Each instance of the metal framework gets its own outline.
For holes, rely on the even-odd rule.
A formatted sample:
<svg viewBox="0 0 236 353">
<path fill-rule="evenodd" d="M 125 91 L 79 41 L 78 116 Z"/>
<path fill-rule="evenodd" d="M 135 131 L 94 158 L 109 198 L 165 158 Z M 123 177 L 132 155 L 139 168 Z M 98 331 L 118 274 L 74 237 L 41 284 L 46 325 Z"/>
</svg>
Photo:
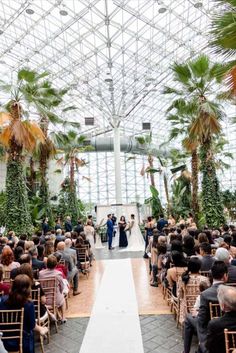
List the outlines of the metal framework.
<svg viewBox="0 0 236 353">
<path fill-rule="evenodd" d="M 24 66 L 39 70 L 46 70 L 51 72 L 53 83 L 59 87 L 70 87 L 66 100 L 67 105 L 75 105 L 79 108 L 76 117 L 68 114 L 68 118 L 75 118 L 81 123 L 81 132 L 89 137 L 99 134 L 110 135 L 115 126 L 118 126 L 122 135 L 133 136 L 143 134 L 142 122 L 150 122 L 155 141 L 159 145 L 167 139 L 169 126 L 165 119 L 168 100 L 162 94 L 164 84 L 173 84 L 169 65 L 175 60 L 183 60 L 194 56 L 202 52 L 208 52 L 207 41 L 208 27 L 211 15 L 215 11 L 216 3 L 211 0 L 81 0 L 0 0 L 0 79 L 10 80 L 15 71 Z M 102 203 L 115 202 L 115 183 L 113 154 L 109 153 L 92 153 L 85 158 L 90 162 L 87 171 L 80 171 L 91 179 L 91 183 L 81 177 L 79 181 L 81 198 L 89 202 Z M 146 158 L 140 155 L 127 163 L 127 156 L 122 154 L 120 159 L 123 201 L 129 202 L 144 199 L 148 194 L 148 182 L 138 174 Z M 235 162 L 224 180 L 224 186 L 235 187 Z M 235 140 L 232 128 L 229 121 L 225 127 L 226 133 L 231 131 L 229 149 L 236 154 Z M 91 127 L 85 126 L 85 117 L 94 117 L 95 125 Z M 156 176 L 160 181 L 162 194 L 162 177 Z M 215 59 L 214 55 L 209 53 Z"/>
</svg>

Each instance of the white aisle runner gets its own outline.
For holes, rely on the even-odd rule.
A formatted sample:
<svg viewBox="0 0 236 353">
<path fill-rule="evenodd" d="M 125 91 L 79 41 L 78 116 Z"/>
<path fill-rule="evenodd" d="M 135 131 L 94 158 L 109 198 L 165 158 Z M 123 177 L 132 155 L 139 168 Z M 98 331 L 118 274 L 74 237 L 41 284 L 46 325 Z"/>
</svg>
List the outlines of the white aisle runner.
<svg viewBox="0 0 236 353">
<path fill-rule="evenodd" d="M 80 353 L 144 353 L 139 319 L 138 310 L 131 263 L 130 259 L 125 259 L 121 260 L 107 260 L 104 273 L 88 325 L 80 351 Z"/>
</svg>

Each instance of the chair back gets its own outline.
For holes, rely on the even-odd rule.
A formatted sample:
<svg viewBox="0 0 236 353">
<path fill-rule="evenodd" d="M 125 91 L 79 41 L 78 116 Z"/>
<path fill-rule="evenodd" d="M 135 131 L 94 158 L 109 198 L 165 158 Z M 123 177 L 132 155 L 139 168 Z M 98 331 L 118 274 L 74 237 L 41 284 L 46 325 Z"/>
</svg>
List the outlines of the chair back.
<svg viewBox="0 0 236 353">
<path fill-rule="evenodd" d="M 17 340 L 19 343 L 19 353 L 23 353 L 23 346 L 22 342 L 23 340 L 23 330 L 24 312 L 24 308 L 16 310 L 0 310 L 0 331 L 3 335 L 1 339 L 2 339 L 3 342 L 9 340 Z"/>
<path fill-rule="evenodd" d="M 226 353 L 233 353 L 233 352 L 236 348 L 236 331 L 230 331 L 227 329 L 224 330 L 225 340 L 225 347 Z"/>
<path fill-rule="evenodd" d="M 199 286 L 198 284 L 187 284 L 184 289 L 184 293 L 186 302 L 186 308 L 188 313 L 190 313 L 194 306 L 197 298 L 200 293 Z"/>
<path fill-rule="evenodd" d="M 50 277 L 46 279 L 38 279 L 37 282 L 39 282 L 45 294 L 47 302 L 46 303 L 48 308 L 51 312 L 55 314 L 56 312 L 56 278 L 54 277 Z"/>
<path fill-rule="evenodd" d="M 10 276 L 11 270 L 4 270 L 3 275 L 3 282 L 10 283 L 11 281 Z"/>
<path fill-rule="evenodd" d="M 38 325 L 40 321 L 40 288 L 35 288 L 37 289 L 31 289 L 31 299 L 34 304 L 35 314 L 35 318 L 36 318 Z"/>
<path fill-rule="evenodd" d="M 82 263 L 89 261 L 87 259 L 88 252 L 87 249 L 87 247 L 83 246 L 85 247 L 78 248 L 76 249 L 77 253 L 77 256 L 81 264 Z"/>
<path fill-rule="evenodd" d="M 211 271 L 199 271 L 200 275 L 204 276 L 208 278 L 211 277 Z"/>
<path fill-rule="evenodd" d="M 212 320 L 214 318 L 218 318 L 222 316 L 222 313 L 219 303 L 214 303 L 210 302 L 209 304 L 210 314 L 210 319 Z"/>
</svg>

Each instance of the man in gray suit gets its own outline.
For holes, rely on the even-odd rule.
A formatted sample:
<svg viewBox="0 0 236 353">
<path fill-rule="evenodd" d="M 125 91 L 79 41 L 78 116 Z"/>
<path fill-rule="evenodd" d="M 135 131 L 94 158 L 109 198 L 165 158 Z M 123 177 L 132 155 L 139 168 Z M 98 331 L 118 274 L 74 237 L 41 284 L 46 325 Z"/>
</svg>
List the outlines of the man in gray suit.
<svg viewBox="0 0 236 353">
<path fill-rule="evenodd" d="M 207 328 L 208 323 L 210 320 L 210 311 L 209 304 L 210 302 L 214 303 L 218 303 L 217 294 L 217 290 L 219 285 L 227 281 L 227 274 L 228 272 L 227 267 L 224 262 L 220 261 L 215 261 L 213 265 L 211 270 L 213 279 L 213 283 L 211 287 L 202 292 L 200 296 L 200 304 L 199 311 L 197 316 L 193 316 L 190 314 L 187 315 L 184 325 L 184 353 L 190 353 L 193 334 L 197 333 L 199 341 L 199 353 L 206 353 L 207 351 L 205 344 L 206 344 Z"/>
<path fill-rule="evenodd" d="M 59 242 L 57 245 L 57 249 L 56 253 L 60 254 L 61 255 L 61 259 L 65 260 L 65 264 L 66 264 L 68 270 L 68 274 L 67 278 L 69 282 L 72 281 L 73 283 L 73 296 L 78 295 L 82 292 L 78 291 L 78 283 L 79 277 L 78 270 L 71 255 L 71 252 L 67 250 L 65 250 L 65 242 Z"/>
<path fill-rule="evenodd" d="M 211 246 L 210 244 L 205 242 L 206 243 L 202 243 L 199 245 L 200 251 L 200 255 L 202 256 L 201 263 L 201 271 L 210 271 L 215 260 L 211 254 Z"/>
</svg>

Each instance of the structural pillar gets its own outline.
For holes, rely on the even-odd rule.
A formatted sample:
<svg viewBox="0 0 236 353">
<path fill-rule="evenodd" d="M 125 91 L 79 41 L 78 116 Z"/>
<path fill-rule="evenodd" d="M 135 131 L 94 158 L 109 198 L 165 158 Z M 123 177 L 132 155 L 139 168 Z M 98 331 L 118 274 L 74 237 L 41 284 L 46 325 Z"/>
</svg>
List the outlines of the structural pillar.
<svg viewBox="0 0 236 353">
<path fill-rule="evenodd" d="M 115 190 L 116 200 L 116 204 L 121 204 L 122 202 L 122 192 L 121 173 L 121 168 L 120 149 L 120 129 L 118 125 L 117 127 L 117 123 L 114 128 L 114 153 L 115 173 Z"/>
</svg>

